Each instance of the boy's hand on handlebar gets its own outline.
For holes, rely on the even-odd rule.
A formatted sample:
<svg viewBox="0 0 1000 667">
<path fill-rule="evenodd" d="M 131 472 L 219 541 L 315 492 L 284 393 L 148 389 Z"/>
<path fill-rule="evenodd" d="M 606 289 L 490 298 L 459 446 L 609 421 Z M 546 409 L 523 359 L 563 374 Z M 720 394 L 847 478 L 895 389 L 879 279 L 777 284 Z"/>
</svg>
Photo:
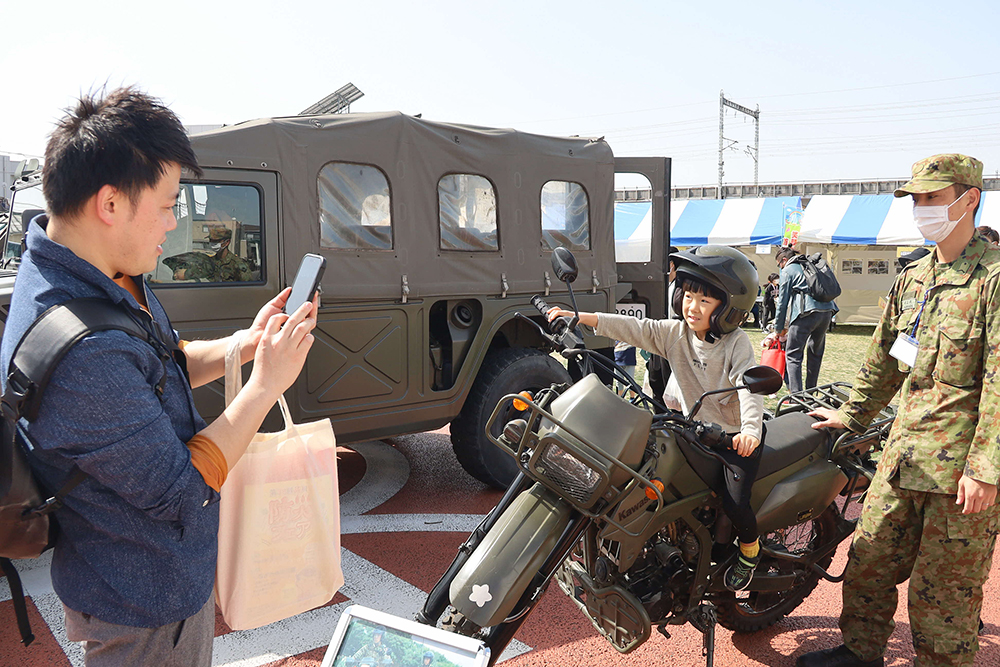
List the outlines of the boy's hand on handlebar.
<svg viewBox="0 0 1000 667">
<path fill-rule="evenodd" d="M 822 419 L 810 425 L 814 429 L 826 428 L 843 429 L 847 427 L 840 417 L 837 410 L 826 408 L 819 408 L 807 414 L 810 416 Z"/>
<path fill-rule="evenodd" d="M 553 307 L 549 309 L 546 315 L 548 321 L 551 322 L 555 320 L 556 318 L 565 316 L 566 317 L 573 317 L 574 313 L 570 311 L 564 310 L 557 307 Z"/>
<path fill-rule="evenodd" d="M 733 448 L 740 456 L 747 457 L 751 455 L 760 444 L 760 440 L 753 436 L 742 433 L 737 433 L 733 438 Z"/>
<path fill-rule="evenodd" d="M 560 317 L 564 317 L 573 318 L 576 313 L 555 307 L 548 311 L 546 316 L 548 321 L 551 322 Z M 597 327 L 598 315 L 595 313 L 580 313 L 578 322 L 589 327 Z"/>
</svg>

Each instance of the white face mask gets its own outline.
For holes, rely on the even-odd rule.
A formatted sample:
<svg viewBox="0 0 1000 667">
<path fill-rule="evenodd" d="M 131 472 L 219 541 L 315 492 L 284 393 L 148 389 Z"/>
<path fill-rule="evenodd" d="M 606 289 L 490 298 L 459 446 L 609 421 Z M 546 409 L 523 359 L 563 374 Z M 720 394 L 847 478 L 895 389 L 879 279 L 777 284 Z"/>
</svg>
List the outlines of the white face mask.
<svg viewBox="0 0 1000 667">
<path fill-rule="evenodd" d="M 936 243 L 940 242 L 947 238 L 962 219 L 950 220 L 949 211 L 951 206 L 964 196 L 965 192 L 949 205 L 926 205 L 920 206 L 914 205 L 913 210 L 914 219 L 919 231 L 924 238 Z"/>
</svg>

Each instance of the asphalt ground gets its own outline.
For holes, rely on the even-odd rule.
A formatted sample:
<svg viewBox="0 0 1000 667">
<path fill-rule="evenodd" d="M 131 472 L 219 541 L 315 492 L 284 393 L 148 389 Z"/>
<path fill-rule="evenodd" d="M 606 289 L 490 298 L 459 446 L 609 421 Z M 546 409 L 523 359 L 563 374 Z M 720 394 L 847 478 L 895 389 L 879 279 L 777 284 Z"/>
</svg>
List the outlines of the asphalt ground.
<svg viewBox="0 0 1000 667">
<path fill-rule="evenodd" d="M 359 444 L 339 449 L 344 587 L 326 606 L 256 630 L 233 632 L 217 617 L 213 664 L 237 666 L 319 666 L 341 611 L 353 602 L 408 618 L 421 606 L 424 597 L 450 563 L 460 542 L 502 495 L 470 478 L 455 461 L 445 430 Z M 701 634 L 690 626 L 670 627 L 670 640 L 654 632 L 652 638 L 629 655 L 618 654 L 593 628 L 588 619 L 553 584 L 503 657 L 507 667 L 583 665 L 665 665 L 683 667 L 704 665 Z M 716 666 L 789 666 L 804 652 L 835 646 L 841 641 L 836 622 L 840 607 L 840 585 L 823 581 L 794 613 L 770 629 L 751 634 L 734 634 L 720 626 L 716 634 Z M 65 640 L 61 606 L 50 586 L 46 558 L 18 564 L 30 596 L 29 607 L 37 640 L 29 647 L 20 646 L 7 582 L 0 583 L 0 665 L 24 667 L 83 666 L 81 648 Z M 987 585 L 983 617 L 986 627 L 976 665 L 1000 665 L 1000 586 L 992 579 Z M 897 626 L 889 644 L 886 664 L 895 667 L 914 663 L 904 585 L 900 586 L 900 605 L 895 618 Z M 831 570 L 837 574 L 845 567 L 847 542 L 838 551 Z"/>
</svg>

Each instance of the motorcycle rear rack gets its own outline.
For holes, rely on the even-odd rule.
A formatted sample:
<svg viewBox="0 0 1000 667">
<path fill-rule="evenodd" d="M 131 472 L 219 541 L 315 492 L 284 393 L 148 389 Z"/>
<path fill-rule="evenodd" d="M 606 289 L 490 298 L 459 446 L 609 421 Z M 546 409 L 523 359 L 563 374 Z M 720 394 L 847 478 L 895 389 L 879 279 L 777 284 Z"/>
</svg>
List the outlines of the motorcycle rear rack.
<svg viewBox="0 0 1000 667">
<path fill-rule="evenodd" d="M 513 457 L 519 468 L 530 478 L 542 484 L 553 491 L 582 514 L 593 520 L 606 522 L 629 537 L 636 538 L 643 534 L 663 507 L 667 505 L 663 494 L 650 479 L 602 451 L 533 400 L 517 394 L 509 394 L 501 398 L 487 422 L 486 435 L 490 441 L 505 453 Z M 529 450 L 537 452 L 551 441 L 601 477 L 600 485 L 606 485 L 607 489 L 597 503 L 588 507 L 575 500 L 566 489 L 550 479 L 544 474 L 531 469 L 529 464 L 534 457 L 528 455 Z M 612 517 L 613 511 L 637 486 L 643 486 L 648 493 L 651 489 L 655 495 L 653 510 L 648 512 L 647 520 L 640 530 L 633 532 Z M 492 433 L 492 427 L 506 404 L 515 400 L 528 405 L 527 426 L 515 450 L 501 442 Z M 609 477 L 602 469 L 587 465 L 588 460 L 596 460 L 626 473 L 631 479 L 620 488 L 611 484 Z M 547 419 L 584 445 L 583 448 L 550 431 L 542 438 L 533 430 L 541 418 Z M 592 511 L 593 506 L 602 507 L 601 511 Z M 691 499 L 680 499 L 678 503 L 686 503 Z"/>
<path fill-rule="evenodd" d="M 810 412 L 820 408 L 837 410 L 848 400 L 852 388 L 849 383 L 835 382 L 787 395 L 780 399 L 774 413 L 775 417 L 791 412 Z M 869 449 L 876 442 L 885 438 L 895 418 L 897 410 L 894 406 L 890 405 L 882 409 L 863 434 L 848 430 L 841 434 L 832 444 L 830 453 L 831 457 L 848 453 L 852 450 L 860 454 Z"/>
</svg>

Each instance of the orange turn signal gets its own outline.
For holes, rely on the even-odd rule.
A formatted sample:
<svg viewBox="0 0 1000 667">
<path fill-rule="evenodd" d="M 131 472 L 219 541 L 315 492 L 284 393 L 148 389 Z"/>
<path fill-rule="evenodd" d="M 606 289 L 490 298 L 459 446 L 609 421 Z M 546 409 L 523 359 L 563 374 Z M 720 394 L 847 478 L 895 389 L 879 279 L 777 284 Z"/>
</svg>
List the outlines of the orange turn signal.
<svg viewBox="0 0 1000 667">
<path fill-rule="evenodd" d="M 519 411 L 524 411 L 528 409 L 528 404 L 523 401 L 517 399 L 513 399 L 513 408 Z M 534 398 L 529 391 L 523 391 L 518 394 L 530 401 Z"/>
<path fill-rule="evenodd" d="M 645 489 L 645 493 L 647 497 L 653 500 L 657 500 L 657 495 L 653 488 L 647 486 Z M 662 493 L 665 487 L 661 480 L 657 479 L 651 479 L 652 486 L 654 486 Z"/>
</svg>

